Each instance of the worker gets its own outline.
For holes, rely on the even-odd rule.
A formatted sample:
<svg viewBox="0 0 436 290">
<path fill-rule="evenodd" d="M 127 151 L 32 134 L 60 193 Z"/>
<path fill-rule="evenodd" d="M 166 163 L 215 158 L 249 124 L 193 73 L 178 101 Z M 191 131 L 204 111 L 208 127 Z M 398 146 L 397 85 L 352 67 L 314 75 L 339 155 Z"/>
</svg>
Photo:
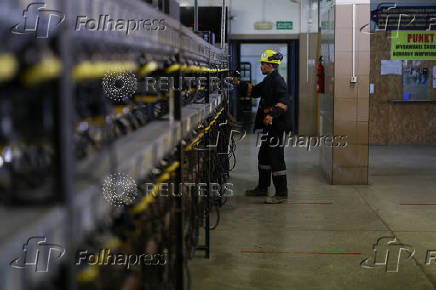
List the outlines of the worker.
<svg viewBox="0 0 436 290">
<path fill-rule="evenodd" d="M 252 97 L 260 99 L 255 121 L 255 129 L 262 129 L 263 133 L 259 143 L 261 143 L 258 155 L 258 168 L 259 176 L 257 188 L 245 191 L 247 196 L 266 196 L 265 203 L 270 204 L 282 203 L 286 200 L 288 195 L 287 182 L 286 165 L 284 159 L 284 149 L 285 135 L 291 131 L 292 123 L 291 102 L 286 83 L 278 72 L 278 67 L 283 57 L 281 53 L 271 50 L 267 50 L 262 53 L 260 62 L 262 74 L 266 76 L 262 82 L 253 87 L 251 94 Z M 272 196 L 268 196 L 268 189 L 271 183 L 271 174 L 276 193 Z"/>
</svg>

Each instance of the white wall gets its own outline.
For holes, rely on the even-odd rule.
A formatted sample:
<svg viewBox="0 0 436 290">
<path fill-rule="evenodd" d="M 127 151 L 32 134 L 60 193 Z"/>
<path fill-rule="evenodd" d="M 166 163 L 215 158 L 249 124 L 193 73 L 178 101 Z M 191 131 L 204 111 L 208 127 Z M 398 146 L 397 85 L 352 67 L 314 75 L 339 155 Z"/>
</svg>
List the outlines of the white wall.
<svg viewBox="0 0 436 290">
<path fill-rule="evenodd" d="M 230 0 L 231 14 L 234 18 L 231 22 L 231 34 L 264 34 L 266 33 L 281 34 L 300 33 L 300 5 L 289 0 Z M 255 30 L 253 24 L 258 21 L 268 21 L 273 23 L 273 30 Z M 293 30 L 276 30 L 276 21 L 293 21 Z"/>
<path fill-rule="evenodd" d="M 198 0 L 198 5 L 201 6 L 222 6 L 222 0 Z M 178 3 L 179 1 L 180 6 L 194 6 L 194 0 L 177 0 Z M 228 7 L 229 1 L 229 0 L 226 0 L 226 4 Z"/>
<path fill-rule="evenodd" d="M 226 0 L 226 6 L 230 8 L 230 16 L 234 18 L 230 22 L 230 33 L 233 34 L 288 34 L 300 33 L 300 7 L 299 0 Z M 258 21 L 268 21 L 273 23 L 273 30 L 255 30 L 253 24 Z M 293 30 L 276 30 L 276 21 L 293 21 Z M 198 0 L 198 6 L 222 6 L 222 0 Z M 177 0 L 181 6 L 194 6 L 194 0 Z M 308 0 L 301 0 L 302 1 L 310 1 Z"/>
<path fill-rule="evenodd" d="M 301 3 L 301 23 L 300 32 L 303 33 L 313 33 L 318 32 L 318 0 L 302 0 Z"/>
<path fill-rule="evenodd" d="M 355 4 L 369 4 L 373 1 L 369 0 L 336 0 L 335 3 L 336 5 L 340 5 Z M 413 1 L 408 0 L 408 2 L 412 3 Z M 398 2 L 396 1 L 391 1 L 394 2 Z M 387 2 L 386 0 L 385 2 Z"/>
</svg>

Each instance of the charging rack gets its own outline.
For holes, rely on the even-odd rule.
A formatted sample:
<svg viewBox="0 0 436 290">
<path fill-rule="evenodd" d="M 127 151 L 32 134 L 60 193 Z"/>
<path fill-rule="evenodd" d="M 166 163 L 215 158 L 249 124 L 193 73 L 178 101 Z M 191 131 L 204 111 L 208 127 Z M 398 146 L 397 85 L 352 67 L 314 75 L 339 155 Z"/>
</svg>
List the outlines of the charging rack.
<svg viewBox="0 0 436 290">
<path fill-rule="evenodd" d="M 63 260 L 67 266 L 68 289 L 77 289 L 76 281 L 77 269 L 74 265 L 74 253 L 81 241 L 103 221 L 111 216 L 113 209 L 102 197 L 101 188 L 104 178 L 114 172 L 123 172 L 139 183 L 165 157 L 176 149 L 179 164 L 183 164 L 184 140 L 220 107 L 227 110 L 228 94 L 225 90 L 212 92 L 205 88 L 205 95 L 201 104 L 189 104 L 182 107 L 180 92 L 175 91 L 171 100 L 174 110 L 157 121 L 149 123 L 115 139 L 111 144 L 78 160 L 74 154 L 73 125 L 77 117 L 74 107 L 76 87 L 80 85 L 75 74 L 75 69 L 86 61 L 96 62 L 102 59 L 108 62 L 117 61 L 121 63 L 133 62 L 140 68 L 153 60 L 161 67 L 165 67 L 169 59 L 179 67 L 175 74 L 183 76 L 183 64 L 194 68 L 189 73 L 200 76 L 226 78 L 228 71 L 228 55 L 226 51 L 212 46 L 175 20 L 139 0 L 112 1 L 65 1 L 56 2 L 54 9 L 68 12 L 64 25 L 48 39 L 38 39 L 35 43 L 58 59 L 62 69 L 49 79 L 56 81 L 58 89 L 56 114 L 57 126 L 55 147 L 59 160 L 57 171 L 58 189 L 55 194 L 60 201 L 48 206 L 5 206 L 0 209 L 0 215 L 8 218 L 1 219 L 0 254 L 2 261 L 11 261 L 21 254 L 22 246 L 28 238 L 37 235 L 44 235 L 48 241 L 54 241 L 66 247 L 66 255 Z M 136 31 L 127 36 L 119 31 L 75 31 L 73 20 L 82 15 L 96 18 L 109 13 L 113 18 L 126 19 L 134 18 L 163 19 L 167 29 L 158 32 Z M 181 199 L 175 198 L 176 214 L 177 258 L 176 289 L 184 289 L 184 283 L 185 260 L 183 234 L 183 206 Z M 20 271 L 5 264 L 0 268 L 6 289 L 26 289 L 40 280 L 29 270 Z M 10 45 L 4 53 L 13 54 L 20 62 L 20 53 L 26 49 L 26 43 L 35 41 L 28 35 L 7 36 L 18 45 Z M 15 23 L 22 20 L 19 16 L 25 8 L 11 1 L 7 5 L 7 15 L 1 20 L 5 23 Z M 206 215 L 205 245 L 197 248 L 205 251 L 205 256 L 210 257 L 209 215 Z M 176 180 L 180 181 L 184 169 L 181 165 L 176 171 Z M 16 71 L 15 79 L 20 79 L 20 71 Z M 35 188 L 34 192 L 47 190 L 44 188 Z M 143 56 L 143 62 L 138 61 L 138 54 Z M 56 43 L 57 48 L 53 48 L 50 43 Z"/>
</svg>

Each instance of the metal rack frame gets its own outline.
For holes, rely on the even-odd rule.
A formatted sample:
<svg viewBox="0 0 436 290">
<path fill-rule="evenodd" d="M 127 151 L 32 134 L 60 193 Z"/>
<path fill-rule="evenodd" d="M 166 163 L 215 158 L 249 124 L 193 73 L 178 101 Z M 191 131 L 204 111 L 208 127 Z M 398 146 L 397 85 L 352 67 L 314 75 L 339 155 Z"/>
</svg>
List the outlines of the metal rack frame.
<svg viewBox="0 0 436 290">
<path fill-rule="evenodd" d="M 79 0 L 74 8 L 69 0 L 62 0 L 60 8 L 64 11 L 70 11 L 58 39 L 63 67 L 60 84 L 58 115 L 60 123 L 57 142 L 60 154 L 59 175 L 61 182 L 62 204 L 48 209 L 25 208 L 13 211 L 1 207 L 0 214 L 8 215 L 8 221 L 3 221 L 4 228 L 10 226 L 14 227 L 13 233 L 0 239 L 0 256 L 4 262 L 9 260 L 27 238 L 35 233 L 51 233 L 55 236 L 62 236 L 65 243 L 72 242 L 66 246 L 69 252 L 73 254 L 78 241 L 108 212 L 109 207 L 99 196 L 100 186 L 89 186 L 75 182 L 73 172 L 74 168 L 85 168 L 108 151 L 99 152 L 76 164 L 72 152 L 72 101 L 73 84 L 71 69 L 76 59 L 76 48 L 82 45 L 113 45 L 150 54 L 175 55 L 178 60 L 187 59 L 215 66 L 228 67 L 228 55 L 226 51 L 212 46 L 177 21 L 156 10 L 152 6 L 137 0 L 115 1 L 99 0 L 91 1 Z M 180 94 L 174 98 L 174 123 L 166 122 L 152 123 L 115 142 L 114 149 L 123 161 L 119 166 L 119 170 L 127 173 L 137 181 L 144 176 L 173 148 L 178 147 L 180 161 L 183 160 L 182 139 L 203 120 L 209 116 L 224 100 L 218 95 L 209 96 L 209 91 L 204 105 L 189 105 L 182 108 L 180 104 Z M 144 18 L 164 18 L 168 29 L 157 34 L 138 31 L 127 37 L 118 32 L 107 32 L 73 31 L 73 15 L 79 15 L 83 12 L 87 15 L 95 15 L 109 13 L 112 17 L 128 19 L 133 16 Z M 182 204 L 178 203 L 178 224 L 180 245 L 178 249 L 180 270 L 177 276 L 178 285 L 183 289 L 184 266 L 183 243 L 183 219 L 179 218 L 183 211 Z M 102 180 L 109 172 L 110 166 L 104 162 L 93 173 L 95 180 Z M 75 280 L 75 268 L 72 264 L 68 272 L 70 289 L 76 289 Z M 207 223 L 205 251 L 208 258 L 210 251 L 209 224 Z M 180 180 L 182 169 L 181 165 L 177 175 Z M 91 225 L 86 221 L 90 216 L 92 220 Z"/>
</svg>

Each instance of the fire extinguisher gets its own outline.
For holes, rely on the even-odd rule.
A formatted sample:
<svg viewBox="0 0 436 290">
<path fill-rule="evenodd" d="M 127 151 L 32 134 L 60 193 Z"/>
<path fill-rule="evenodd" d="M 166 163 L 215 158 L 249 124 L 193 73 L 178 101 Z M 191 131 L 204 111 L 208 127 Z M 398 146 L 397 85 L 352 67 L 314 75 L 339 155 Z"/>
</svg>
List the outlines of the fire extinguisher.
<svg viewBox="0 0 436 290">
<path fill-rule="evenodd" d="M 324 85 L 325 75 L 324 68 L 322 62 L 322 56 L 319 57 L 319 62 L 317 68 L 317 93 L 324 93 Z"/>
</svg>

